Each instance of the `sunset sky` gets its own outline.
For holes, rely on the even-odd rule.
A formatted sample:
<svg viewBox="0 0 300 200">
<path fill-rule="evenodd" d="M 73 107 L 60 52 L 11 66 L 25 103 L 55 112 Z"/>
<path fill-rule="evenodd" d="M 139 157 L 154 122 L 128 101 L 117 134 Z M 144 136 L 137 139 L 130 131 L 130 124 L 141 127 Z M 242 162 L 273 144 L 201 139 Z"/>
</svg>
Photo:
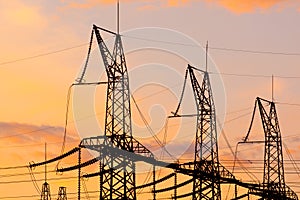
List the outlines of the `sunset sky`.
<svg viewBox="0 0 300 200">
<path fill-rule="evenodd" d="M 203 47 L 209 41 L 210 66 L 217 66 L 211 70 L 222 74 L 211 74 L 211 77 L 221 77 L 224 85 L 212 85 L 215 96 L 219 97 L 218 90 L 223 96 L 215 102 L 223 102 L 219 109 L 218 118 L 225 118 L 224 128 L 219 138 L 220 160 L 224 160 L 224 165 L 231 169 L 233 156 L 226 142 L 226 137 L 234 152 L 236 144 L 245 136 L 248 129 L 256 96 L 271 100 L 271 76 L 274 75 L 274 101 L 278 102 L 277 107 L 285 149 L 283 151 L 286 162 L 286 183 L 300 195 L 299 175 L 289 160 L 287 150 L 300 166 L 300 129 L 297 125 L 300 117 L 300 93 L 299 89 L 300 79 L 300 2 L 296 0 L 196 0 L 120 0 L 121 5 L 120 18 L 120 30 L 124 35 L 124 49 L 145 42 L 156 44 L 157 40 L 166 40 L 160 35 L 149 35 L 142 41 L 130 37 L 131 30 L 155 27 L 176 32 L 191 38 Z M 70 85 L 78 78 L 85 60 L 93 23 L 115 32 L 116 28 L 116 0 L 25 0 L 14 0 L 8 1 L 0 0 L 0 22 L 1 26 L 0 47 L 0 86 L 1 90 L 0 119 L 0 151 L 1 155 L 0 179 L 0 197 L 27 195 L 38 195 L 31 182 L 4 184 L 8 181 L 31 180 L 27 169 L 9 170 L 1 169 L 3 167 L 26 165 L 31 161 L 38 162 L 44 159 L 44 142 L 48 143 L 48 158 L 60 155 L 64 130 L 67 92 Z M 140 88 L 135 86 L 133 93 L 145 117 L 162 141 L 166 117 L 176 109 L 178 99 L 175 94 L 181 93 L 184 74 L 188 62 L 165 52 L 154 51 L 150 49 L 142 52 L 131 52 L 127 58 L 131 83 L 138 84 L 140 80 L 138 75 L 161 78 L 173 84 L 174 88 L 166 88 L 158 84 L 150 84 Z M 93 119 L 98 119 L 99 126 L 103 127 L 105 91 L 105 86 L 99 86 L 95 93 L 95 109 L 94 116 L 82 105 L 79 112 L 83 117 L 73 112 L 76 95 L 71 97 L 66 152 L 79 144 L 82 134 L 78 132 L 78 126 L 90 127 Z M 261 145 L 241 145 L 238 156 L 242 160 L 261 160 L 253 162 L 259 169 L 253 168 L 259 180 L 262 181 L 263 153 Z M 179 74 L 178 78 L 168 81 L 168 77 L 159 76 L 157 70 L 146 74 L 138 70 L 155 62 L 156 67 L 167 64 Z M 179 131 L 178 123 L 193 135 L 194 128 L 193 119 L 183 120 L 169 120 L 169 131 L 167 140 L 174 135 L 171 131 Z M 136 108 L 132 105 L 135 130 L 139 130 L 136 136 L 147 142 L 147 138 L 151 138 L 143 125 Z M 55 198 L 60 185 L 67 185 L 70 193 L 76 192 L 76 179 L 48 182 L 53 185 L 53 198 Z M 263 139 L 261 123 L 257 114 L 250 139 Z M 178 41 L 169 39 L 175 49 L 183 48 L 184 40 Z M 63 166 L 69 166 L 76 163 L 76 157 L 64 161 Z M 87 186 L 89 191 L 97 190 L 91 179 Z M 87 128 L 87 136 L 100 135 L 93 130 Z M 236 174 L 246 181 L 252 180 L 244 173 Z M 187 97 L 183 100 L 188 104 L 194 105 L 194 100 Z M 94 95 L 94 88 L 88 88 L 89 95 Z M 187 45 L 188 51 L 195 52 L 195 48 Z M 24 174 L 19 176 L 4 177 L 15 173 Z M 99 75 L 101 80 L 106 80 L 104 74 Z M 104 38 L 109 41 L 111 37 L 105 34 Z M 37 179 L 43 179 L 41 174 L 37 174 Z M 44 168 L 34 169 L 40 173 Z M 43 180 L 37 182 L 41 188 Z M 77 176 L 71 173 L 64 176 Z M 17 187 L 23 188 L 15 193 Z M 48 167 L 53 170 L 54 164 Z M 204 64 L 204 56 L 200 57 Z M 84 99 L 85 95 L 77 98 Z M 98 59 L 97 55 L 91 59 Z M 86 160 L 90 156 L 86 153 Z M 51 177 L 56 177 L 54 172 Z"/>
</svg>

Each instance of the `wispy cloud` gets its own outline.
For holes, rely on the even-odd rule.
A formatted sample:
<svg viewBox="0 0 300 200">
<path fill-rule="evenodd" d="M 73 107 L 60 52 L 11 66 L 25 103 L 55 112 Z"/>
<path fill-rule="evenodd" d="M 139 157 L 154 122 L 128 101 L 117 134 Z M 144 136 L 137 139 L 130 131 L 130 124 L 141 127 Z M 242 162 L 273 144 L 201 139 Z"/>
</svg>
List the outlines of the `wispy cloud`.
<svg viewBox="0 0 300 200">
<path fill-rule="evenodd" d="M 141 3 L 145 4 L 137 8 L 140 10 L 145 10 L 161 7 L 159 8 L 177 7 L 188 6 L 194 3 L 200 2 L 204 2 L 208 4 L 212 4 L 223 7 L 235 13 L 249 13 L 259 11 L 264 11 L 272 8 L 277 6 L 279 9 L 283 8 L 287 6 L 295 6 L 294 0 L 267 0 L 263 1 L 259 0 L 238 0 L 240 1 L 234 0 L 165 0 L 161 1 L 155 0 L 144 0 L 140 1 L 134 0 L 124 0 L 120 3 Z M 80 2 L 70 2 L 67 0 L 63 1 L 69 6 L 67 7 L 76 8 L 87 9 L 91 8 L 95 6 L 102 5 L 115 4 L 117 0 L 84 0 Z M 300 6 L 298 5 L 295 9 L 296 9 Z M 148 8 L 146 9 L 140 9 L 142 8 Z"/>
<path fill-rule="evenodd" d="M 292 2 L 289 0 L 268 0 L 264 1 L 258 0 L 238 0 L 240 1 L 232 0 L 211 0 L 208 2 L 214 2 L 224 7 L 233 12 L 238 13 L 249 13 L 254 12 L 258 10 L 267 10 L 273 7 L 278 6 L 278 8 L 282 8 L 289 5 Z"/>
<path fill-rule="evenodd" d="M 28 124 L 14 123 L 10 123 L 0 122 L 0 154 L 5 157 L 10 159 L 3 160 L 1 164 L 7 165 L 11 164 L 9 160 L 12 160 L 17 163 L 23 164 L 27 164 L 31 160 L 39 161 L 43 159 L 44 151 L 43 143 L 47 142 L 49 147 L 49 157 L 53 157 L 57 156 L 60 152 L 61 147 L 63 139 L 63 127 L 51 126 L 39 126 Z M 76 146 L 79 139 L 74 133 L 69 133 L 67 137 L 67 145 L 66 149 L 70 149 L 74 146 Z M 21 150 L 26 148 L 26 151 Z M 4 162 L 9 162 L 7 163 L 3 163 Z"/>
</svg>

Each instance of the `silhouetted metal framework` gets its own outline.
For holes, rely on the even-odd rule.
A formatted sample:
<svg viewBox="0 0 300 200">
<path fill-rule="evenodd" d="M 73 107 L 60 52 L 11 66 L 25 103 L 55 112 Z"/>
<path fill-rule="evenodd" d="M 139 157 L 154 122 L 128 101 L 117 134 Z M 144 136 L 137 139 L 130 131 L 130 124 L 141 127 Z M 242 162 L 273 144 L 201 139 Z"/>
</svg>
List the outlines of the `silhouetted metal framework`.
<svg viewBox="0 0 300 200">
<path fill-rule="evenodd" d="M 104 145 L 112 145 L 126 151 L 133 152 L 133 150 L 131 116 L 130 103 L 130 97 L 128 73 L 120 34 L 114 34 L 116 38 L 114 48 L 112 54 L 109 50 L 103 40 L 100 33 L 100 28 L 95 25 L 93 27 L 106 71 L 108 80 L 107 89 L 106 111 L 105 128 L 105 134 Z M 102 151 L 101 162 L 101 171 L 104 171 L 106 165 L 111 170 L 107 173 L 100 175 L 100 199 L 136 199 L 135 184 L 135 163 L 129 158 L 115 155 L 108 150 L 104 155 Z"/>
<path fill-rule="evenodd" d="M 216 118 L 215 107 L 213 99 L 212 89 L 210 83 L 209 76 L 208 72 L 200 70 L 188 65 L 188 69 L 193 90 L 195 98 L 197 110 L 197 123 L 194 158 L 194 168 L 195 172 L 199 171 L 199 170 L 207 172 L 213 176 L 203 179 L 196 176 L 194 177 L 193 186 L 193 200 L 204 199 L 221 199 L 221 195 L 220 180 L 217 178 L 219 173 L 219 169 L 218 146 L 217 141 Z M 193 70 L 197 70 L 203 73 L 203 79 L 201 85 L 198 81 Z"/>
<path fill-rule="evenodd" d="M 282 146 L 282 142 L 278 119 L 274 102 L 265 101 L 270 104 L 270 110 L 267 112 L 261 103 L 262 99 L 258 98 L 257 100 L 263 125 L 265 136 L 265 142 L 264 165 L 264 172 L 263 183 L 265 191 L 268 190 L 274 190 L 280 193 L 285 194 L 285 187 L 284 170 L 283 161 Z M 265 192 L 264 196 L 269 199 L 273 199 L 276 198 Z"/>
<path fill-rule="evenodd" d="M 258 194 L 265 199 L 287 199 L 287 197 L 294 199 L 298 199 L 297 195 L 285 184 L 284 167 L 283 160 L 282 143 L 282 139 L 276 110 L 275 103 L 258 97 L 256 100 L 253 114 L 250 127 L 248 133 L 245 138 L 243 142 L 248 142 L 249 133 L 250 133 L 257 105 L 259 110 L 261 118 L 265 137 L 264 142 L 265 146 L 264 159 L 263 189 L 263 191 L 257 192 L 254 189 L 249 192 L 253 194 Z M 266 109 L 263 103 L 266 103 L 270 110 L 266 110 Z"/>
<path fill-rule="evenodd" d="M 47 182 L 44 182 L 44 184 L 42 186 L 41 196 L 41 200 L 51 200 L 50 190 L 50 186 Z"/>
<path fill-rule="evenodd" d="M 105 136 L 99 136 L 97 137 L 89 138 L 82 140 L 80 146 L 97 151 L 102 151 L 104 152 L 109 151 L 116 156 L 125 157 L 129 158 L 135 162 L 140 161 L 148 163 L 152 165 L 159 166 L 171 169 L 180 174 L 186 175 L 192 178 L 182 183 L 177 183 L 170 187 L 165 187 L 162 189 L 156 189 L 152 192 L 156 193 L 160 193 L 170 191 L 176 192 L 176 189 L 184 186 L 188 184 L 193 182 L 195 176 L 200 179 L 205 179 L 215 178 L 219 179 L 221 184 L 234 184 L 234 185 L 249 189 L 248 194 L 244 195 L 238 196 L 234 199 L 239 199 L 248 196 L 249 194 L 253 194 L 262 197 L 262 199 L 267 199 L 262 196 L 267 192 L 278 199 L 298 200 L 297 194 L 290 189 L 286 186 L 286 194 L 281 194 L 276 191 L 272 190 L 265 190 L 262 184 L 255 183 L 251 183 L 243 182 L 235 178 L 234 175 L 223 166 L 219 162 L 219 174 L 213 174 L 208 171 L 210 170 L 202 169 L 194 170 L 195 161 L 179 164 L 181 163 L 169 163 L 157 160 L 153 156 L 149 150 L 148 150 L 133 138 L 134 152 L 125 151 L 117 147 L 104 145 L 103 141 L 105 138 Z M 78 165 L 57 169 L 57 172 L 61 172 L 72 171 L 78 169 L 83 168 L 95 163 L 98 158 L 94 158 L 84 162 L 78 162 Z M 137 186 L 135 189 L 143 188 L 153 186 L 153 187 L 157 184 L 165 181 L 175 176 L 175 174 L 173 173 L 152 182 Z M 79 178 L 99 177 L 102 174 L 109 173 L 112 169 L 106 168 L 106 170 L 88 174 L 81 175 Z M 178 199 L 189 197 L 193 195 L 193 191 L 183 194 L 176 194 L 172 197 Z M 50 160 L 53 162 L 59 158 L 61 159 L 65 158 L 60 156 Z M 46 163 L 42 162 L 40 163 L 36 163 L 35 166 L 39 166 Z M 74 149 L 65 154 L 70 156 Z M 79 155 L 81 151 L 77 151 Z"/>
<path fill-rule="evenodd" d="M 41 200 L 51 200 L 50 190 L 50 186 L 47 182 L 47 164 L 44 165 L 45 169 L 44 173 L 45 177 L 45 181 L 43 185 L 42 186 L 41 196 Z M 47 163 L 47 145 L 45 142 L 45 159 L 44 163 Z"/>
<path fill-rule="evenodd" d="M 93 29 L 91 37 L 91 42 L 92 44 L 94 34 L 95 34 L 107 75 L 107 92 L 106 107 L 105 130 L 104 136 L 83 139 L 80 145 L 82 147 L 91 149 L 99 152 L 100 156 L 100 171 L 107 173 L 100 173 L 100 199 L 136 199 L 135 185 L 135 169 L 134 154 L 126 155 L 120 154 L 116 154 L 115 151 L 109 151 L 110 147 L 114 147 L 124 151 L 144 155 L 148 157 L 154 157 L 152 153 L 146 148 L 132 137 L 131 111 L 130 104 L 130 98 L 129 81 L 127 68 L 120 34 L 93 25 Z M 115 36 L 115 43 L 112 53 L 108 48 L 102 38 L 100 31 L 106 32 Z M 80 83 L 83 79 L 86 68 L 84 68 L 83 74 L 79 80 Z M 89 47 L 88 59 L 89 59 L 90 49 Z"/>
<path fill-rule="evenodd" d="M 216 124 L 216 115 L 213 95 L 208 72 L 196 68 L 188 65 L 183 86 L 183 89 L 179 103 L 173 117 L 181 117 L 185 115 L 177 115 L 182 102 L 187 80 L 189 74 L 194 95 L 197 112 L 197 115 L 186 115 L 189 116 L 197 116 L 194 158 L 193 162 L 184 163 L 180 165 L 181 171 L 189 170 L 193 170 L 193 191 L 188 195 L 192 195 L 192 199 L 196 200 L 201 199 L 213 199 L 219 200 L 221 197 L 220 165 L 218 155 L 217 131 Z M 198 78 L 195 74 L 195 70 L 201 73 L 202 77 L 201 83 Z M 227 175 L 234 179 L 234 177 L 227 169 L 223 167 L 224 171 L 228 172 Z M 179 197 L 185 197 L 189 194 L 182 195 Z M 200 176 L 200 174 L 206 174 L 206 176 Z"/>
<path fill-rule="evenodd" d="M 236 191 L 235 199 L 240 199 L 251 194 L 259 196 L 263 199 L 279 199 L 298 200 L 297 195 L 285 184 L 284 179 L 281 138 L 277 115 L 274 103 L 258 98 L 256 102 L 260 110 L 265 134 L 265 142 L 266 146 L 265 155 L 265 171 L 263 184 L 243 182 L 235 178 L 232 173 L 219 163 L 216 123 L 216 116 L 211 86 L 208 73 L 193 67 L 189 65 L 185 76 L 184 88 L 185 88 L 188 72 L 190 76 L 197 108 L 197 121 L 194 160 L 186 163 L 172 163 L 156 160 L 151 152 L 132 136 L 130 102 L 130 96 L 128 74 L 120 35 L 94 25 L 86 65 L 81 76 L 78 80 L 78 84 L 82 83 L 86 69 L 91 49 L 94 34 L 95 34 L 105 67 L 108 79 L 107 88 L 105 131 L 104 135 L 82 139 L 79 146 L 60 156 L 34 164 L 30 164 L 31 168 L 60 160 L 78 152 L 78 165 L 57 169 L 57 172 L 71 171 L 78 169 L 78 199 L 80 199 L 80 178 L 100 176 L 100 200 L 106 199 L 127 200 L 136 199 L 136 189 L 152 186 L 154 200 L 157 194 L 169 191 L 174 191 L 173 199 L 185 198 L 190 196 L 194 199 L 204 199 L 217 200 L 221 199 L 221 191 L 220 184 L 232 184 L 249 189 L 248 194 L 238 196 Z M 171 169 L 176 172 L 156 180 L 154 174 L 152 182 L 137 186 L 135 182 L 135 164 L 139 160 L 155 166 L 159 166 Z M 111 53 L 101 37 L 100 30 L 113 34 L 116 38 L 113 52 Z M 81 148 L 86 148 L 98 152 L 100 156 L 81 163 Z M 100 171 L 88 174 L 81 175 L 81 169 L 97 162 L 100 159 Z M 160 189 L 156 188 L 156 184 L 167 180 L 175 176 L 174 185 Z M 50 199 L 50 187 L 45 180 L 42 192 L 42 199 Z M 183 194 L 178 194 L 177 189 L 193 182 L 193 190 Z M 177 182 L 176 173 L 186 175 L 192 178 L 180 183 Z M 200 71 L 203 75 L 201 85 L 197 79 L 194 70 Z M 262 105 L 262 100 L 270 105 L 270 112 L 266 111 Z M 181 117 L 177 114 L 184 94 L 183 90 L 180 101 L 174 116 Z M 256 109 L 255 107 L 249 131 L 244 142 L 248 139 Z"/>
<path fill-rule="evenodd" d="M 67 198 L 66 187 L 59 187 L 58 196 L 57 200 L 67 200 Z"/>
</svg>

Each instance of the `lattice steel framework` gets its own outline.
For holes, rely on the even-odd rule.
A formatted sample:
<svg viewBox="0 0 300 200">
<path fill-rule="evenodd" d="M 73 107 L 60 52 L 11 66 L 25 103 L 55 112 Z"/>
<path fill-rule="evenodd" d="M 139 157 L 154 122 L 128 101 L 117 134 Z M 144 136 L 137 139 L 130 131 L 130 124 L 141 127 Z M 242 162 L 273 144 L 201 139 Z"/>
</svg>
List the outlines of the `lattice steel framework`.
<svg viewBox="0 0 300 200">
<path fill-rule="evenodd" d="M 104 145 L 112 145 L 126 151 L 133 152 L 132 131 L 131 119 L 130 96 L 128 74 L 121 38 L 119 34 L 114 33 L 116 38 L 113 53 L 110 52 L 102 38 L 99 30 L 100 28 L 94 25 L 93 29 L 95 33 L 104 64 L 106 69 L 108 81 L 107 88 L 106 113 L 105 126 L 105 135 L 108 138 L 104 140 Z M 106 173 L 100 175 L 100 199 L 136 199 L 135 184 L 135 163 L 130 159 L 128 157 L 116 156 L 108 151 L 107 154 L 101 156 L 101 170 L 105 170 L 105 166 L 112 170 Z"/>
<path fill-rule="evenodd" d="M 50 186 L 47 182 L 47 164 L 45 164 L 45 172 L 44 171 L 45 175 L 44 173 L 45 177 L 45 181 L 42 186 L 41 196 L 41 200 L 51 200 L 50 190 Z M 45 163 L 47 162 L 47 145 L 45 142 Z"/>
<path fill-rule="evenodd" d="M 264 164 L 264 174 L 263 178 L 264 196 L 267 199 L 281 199 L 285 196 L 286 192 L 284 173 L 283 157 L 282 148 L 282 140 L 281 135 L 275 104 L 273 101 L 271 102 L 257 97 L 257 101 L 260 113 L 264 131 L 265 135 L 265 141 Z M 267 102 L 271 108 L 267 112 L 262 103 L 262 101 Z M 275 191 L 284 196 L 281 198 L 277 196 L 271 195 L 275 193 L 270 193 L 267 191 Z"/>
<path fill-rule="evenodd" d="M 215 108 L 208 72 L 197 69 L 189 65 L 188 68 L 195 98 L 197 109 L 197 125 L 195 146 L 194 165 L 194 172 L 195 174 L 193 182 L 193 200 L 204 199 L 221 199 L 221 192 L 219 174 L 218 144 L 217 140 L 216 117 Z M 194 69 L 199 71 L 203 73 L 203 79 L 201 85 L 198 81 L 194 72 Z M 205 178 L 200 178 L 197 176 L 197 172 L 201 172 L 205 171 L 210 175 Z"/>
<path fill-rule="evenodd" d="M 66 187 L 59 187 L 58 196 L 57 200 L 67 200 L 67 198 Z"/>
<path fill-rule="evenodd" d="M 50 186 L 47 182 L 44 182 L 44 184 L 42 186 L 41 196 L 41 200 L 51 200 L 50 190 Z"/>
<path fill-rule="evenodd" d="M 113 147 L 128 152 L 134 152 L 134 147 L 133 143 L 131 117 L 129 81 L 128 74 L 122 42 L 121 35 L 94 25 L 93 26 L 89 50 L 86 64 L 79 82 L 83 80 L 89 58 L 94 34 L 95 34 L 101 55 L 107 74 L 107 88 L 106 111 L 104 139 L 101 144 L 94 145 L 88 142 L 89 138 L 84 139 L 82 143 L 84 147 L 95 149 L 100 153 L 100 170 L 108 173 L 100 173 L 100 199 L 136 199 L 135 184 L 135 164 L 132 157 L 128 156 L 118 155 L 114 152 L 101 148 L 101 145 Z M 109 50 L 100 33 L 100 30 L 106 32 L 115 36 L 115 42 L 112 52 Z M 92 138 L 96 140 L 98 138 Z"/>
</svg>

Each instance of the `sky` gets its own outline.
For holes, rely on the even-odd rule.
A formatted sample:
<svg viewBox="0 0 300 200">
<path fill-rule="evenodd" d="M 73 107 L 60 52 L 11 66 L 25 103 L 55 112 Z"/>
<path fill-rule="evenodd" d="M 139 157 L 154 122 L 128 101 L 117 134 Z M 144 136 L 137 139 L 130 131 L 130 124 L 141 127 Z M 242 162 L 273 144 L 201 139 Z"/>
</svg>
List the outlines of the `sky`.
<svg viewBox="0 0 300 200">
<path fill-rule="evenodd" d="M 163 138 L 166 131 L 166 122 L 168 129 L 167 142 L 176 144 L 169 147 L 174 153 L 177 145 L 183 145 L 187 150 L 187 156 L 191 151 L 186 144 L 181 133 L 187 130 L 190 132 L 188 139 L 193 139 L 194 119 L 173 119 L 166 121 L 167 116 L 176 109 L 186 67 L 190 60 L 196 59 L 197 67 L 203 69 L 205 59 L 203 49 L 195 48 L 188 42 L 194 42 L 203 47 L 209 40 L 209 70 L 220 74 L 211 74 L 215 99 L 218 117 L 225 124 L 219 132 L 219 153 L 224 165 L 231 169 L 233 157 L 231 149 L 235 150 L 236 145 L 245 135 L 248 129 L 256 96 L 268 99 L 272 98 L 272 75 L 274 75 L 274 100 L 277 104 L 280 126 L 285 148 L 283 150 L 286 169 L 286 180 L 293 190 L 300 194 L 298 181 L 299 176 L 289 160 L 289 155 L 299 161 L 300 142 L 298 122 L 300 106 L 300 95 L 298 87 L 300 79 L 300 37 L 300 2 L 296 0 L 160 0 L 120 0 L 120 30 L 123 38 L 132 90 L 139 106 L 145 117 L 159 138 Z M 0 141 L 1 163 L 2 167 L 21 165 L 27 165 L 30 161 L 38 162 L 44 159 L 44 142 L 48 143 L 48 157 L 54 157 L 60 154 L 62 145 L 66 115 L 66 103 L 69 86 L 77 79 L 85 61 L 93 23 L 115 32 L 116 28 L 116 5 L 114 0 L 55 0 L 51 1 L 17 0 L 8 1 L 0 0 L 0 21 L 1 27 L 0 46 L 0 83 L 1 87 L 0 122 Z M 72 90 L 67 129 L 66 152 L 76 146 L 84 136 L 96 136 L 103 126 L 105 103 L 105 86 Z M 5 184 L 5 181 L 30 180 L 27 168 L 14 171 L 0 168 L 0 197 L 23 195 L 38 195 L 31 182 Z M 238 158 L 252 161 L 243 163 L 253 171 L 258 179 L 262 181 L 262 168 L 263 150 L 261 145 L 239 145 Z M 132 105 L 135 134 L 151 148 L 153 141 L 139 116 L 137 109 Z M 106 78 L 97 67 L 101 63 L 95 42 L 90 74 L 102 80 Z M 70 192 L 76 192 L 76 183 L 72 180 L 49 181 L 53 189 L 52 193 L 56 195 L 59 185 L 67 185 Z M 256 116 L 250 138 L 259 140 L 263 138 L 260 119 Z M 190 91 L 185 95 L 186 114 L 192 113 L 194 104 Z M 236 175 L 244 180 L 252 180 L 239 168 Z M 172 48 L 172 53 L 144 47 L 161 47 L 161 42 L 164 48 Z M 189 60 L 174 54 L 184 51 L 193 57 Z M 76 158 L 70 158 L 60 165 L 67 166 L 76 163 Z M 90 191 L 97 190 L 93 184 L 93 180 L 89 180 L 87 187 Z M 39 187 L 43 182 L 43 174 L 36 174 Z M 112 41 L 111 35 L 103 34 L 108 44 Z M 8 177 L 6 176 L 17 172 L 24 175 Z M 16 193 L 14 188 L 19 186 L 23 188 Z M 143 38 L 133 38 L 141 33 Z M 84 159 L 92 157 L 86 153 Z M 34 169 L 41 172 L 43 168 Z M 157 146 L 152 145 L 154 152 Z M 54 170 L 54 165 L 48 167 Z M 160 41 L 171 42 L 167 44 Z M 55 173 L 50 176 L 55 178 Z"/>
</svg>

